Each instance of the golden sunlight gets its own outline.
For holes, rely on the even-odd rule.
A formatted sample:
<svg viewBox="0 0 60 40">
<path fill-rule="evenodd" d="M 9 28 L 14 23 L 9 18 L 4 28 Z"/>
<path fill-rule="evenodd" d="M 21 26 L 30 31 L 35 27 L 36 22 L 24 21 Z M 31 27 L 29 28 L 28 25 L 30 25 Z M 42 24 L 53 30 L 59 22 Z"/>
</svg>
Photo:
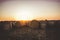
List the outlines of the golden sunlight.
<svg viewBox="0 0 60 40">
<path fill-rule="evenodd" d="M 33 19 L 33 15 L 31 13 L 29 9 L 25 8 L 24 8 L 20 10 L 17 10 L 15 19 L 18 20 L 32 20 Z"/>
<path fill-rule="evenodd" d="M 58 11 L 59 9 L 59 2 L 51 1 L 3 1 L 5 2 L 1 2 L 1 4 L 0 8 L 1 8 L 0 14 L 0 18 L 1 22 L 3 20 L 10 20 L 8 21 L 13 20 L 17 20 L 15 21 L 21 20 L 25 20 L 23 21 L 30 20 L 35 20 L 33 19 L 40 20 L 46 20 L 44 19 L 51 20 L 60 20 L 59 16 L 60 18 L 60 11 Z"/>
</svg>

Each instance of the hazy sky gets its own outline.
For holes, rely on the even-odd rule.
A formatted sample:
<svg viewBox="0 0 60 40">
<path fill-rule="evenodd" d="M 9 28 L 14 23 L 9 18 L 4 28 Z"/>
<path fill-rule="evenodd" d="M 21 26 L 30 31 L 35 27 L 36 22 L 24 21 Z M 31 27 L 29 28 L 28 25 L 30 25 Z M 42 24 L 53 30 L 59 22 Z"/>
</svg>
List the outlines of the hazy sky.
<svg viewBox="0 0 60 40">
<path fill-rule="evenodd" d="M 59 13 L 60 9 L 60 5 L 59 1 L 55 0 L 50 0 L 52 1 L 48 0 L 50 1 L 47 0 L 43 1 L 45 0 L 41 1 L 41 0 L 36 1 L 38 0 L 33 1 L 31 0 L 27 1 L 27 0 L 26 1 L 18 0 L 19 1 L 16 0 L 14 1 L 1 1 L 0 4 L 0 19 L 3 20 L 9 20 L 9 17 L 13 17 L 19 20 L 20 19 L 51 19 L 49 20 L 54 19 L 59 19 L 60 21 L 60 11 Z"/>
</svg>

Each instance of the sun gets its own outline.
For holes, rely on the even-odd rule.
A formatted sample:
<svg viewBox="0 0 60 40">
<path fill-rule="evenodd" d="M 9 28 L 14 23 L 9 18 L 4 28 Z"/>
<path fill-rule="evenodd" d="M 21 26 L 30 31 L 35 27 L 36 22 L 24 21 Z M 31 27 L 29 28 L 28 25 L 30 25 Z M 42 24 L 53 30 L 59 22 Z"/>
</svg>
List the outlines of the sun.
<svg viewBox="0 0 60 40">
<path fill-rule="evenodd" d="M 19 9 L 16 13 L 16 15 L 15 19 L 18 20 L 32 20 L 33 18 L 33 16 L 30 10 L 28 10 L 25 8 L 20 10 Z"/>
</svg>

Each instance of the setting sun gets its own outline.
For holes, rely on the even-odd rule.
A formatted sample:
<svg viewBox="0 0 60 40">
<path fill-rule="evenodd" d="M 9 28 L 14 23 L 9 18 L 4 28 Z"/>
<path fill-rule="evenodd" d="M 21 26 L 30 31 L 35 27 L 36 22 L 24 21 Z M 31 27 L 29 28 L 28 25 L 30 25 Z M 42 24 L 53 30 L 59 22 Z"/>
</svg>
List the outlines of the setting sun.
<svg viewBox="0 0 60 40">
<path fill-rule="evenodd" d="M 18 20 L 32 20 L 33 16 L 30 11 L 30 10 L 25 7 L 21 9 L 21 12 L 19 9 L 17 10 L 15 19 Z"/>
<path fill-rule="evenodd" d="M 1 2 L 0 10 L 1 8 L 0 15 L 0 20 L 35 20 L 33 19 L 40 20 L 46 20 L 44 19 L 51 20 L 60 20 L 59 16 L 60 18 L 60 11 L 58 11 L 59 9 L 59 3 L 56 1 L 34 1 L 30 0 L 32 1 L 5 1 Z M 11 19 L 11 17 L 12 17 L 12 18 Z"/>
</svg>

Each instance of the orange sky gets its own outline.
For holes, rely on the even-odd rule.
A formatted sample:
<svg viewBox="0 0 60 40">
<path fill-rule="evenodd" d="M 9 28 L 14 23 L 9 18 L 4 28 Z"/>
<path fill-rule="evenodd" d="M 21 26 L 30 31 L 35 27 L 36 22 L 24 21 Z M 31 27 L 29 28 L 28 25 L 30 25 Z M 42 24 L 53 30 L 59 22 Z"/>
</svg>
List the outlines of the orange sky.
<svg viewBox="0 0 60 40">
<path fill-rule="evenodd" d="M 40 1 L 42 0 L 38 1 L 19 1 L 15 0 L 17 1 L 7 1 L 1 2 L 0 6 L 1 4 L 0 9 L 1 9 L 0 14 L 0 20 L 34 20 L 32 19 L 41 20 L 46 20 L 44 19 L 53 20 L 60 20 L 60 13 L 59 9 L 60 3 L 56 1 Z"/>
</svg>

